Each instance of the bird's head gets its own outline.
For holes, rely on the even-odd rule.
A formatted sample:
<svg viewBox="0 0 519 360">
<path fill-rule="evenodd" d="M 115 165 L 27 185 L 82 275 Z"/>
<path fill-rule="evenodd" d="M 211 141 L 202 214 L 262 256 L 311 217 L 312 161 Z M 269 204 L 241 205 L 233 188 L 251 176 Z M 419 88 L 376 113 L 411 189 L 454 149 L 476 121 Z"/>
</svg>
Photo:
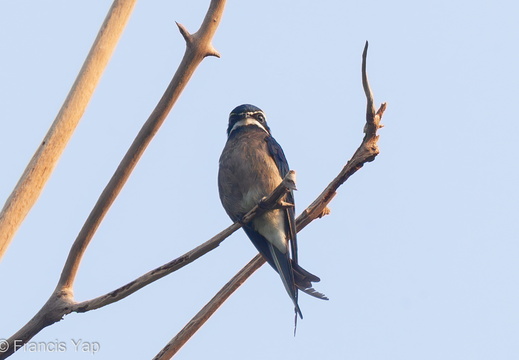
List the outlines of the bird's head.
<svg viewBox="0 0 519 360">
<path fill-rule="evenodd" d="M 227 135 L 229 136 L 235 130 L 241 127 L 246 126 L 254 126 L 258 127 L 263 130 L 270 135 L 270 129 L 267 124 L 266 119 L 265 113 L 259 108 L 253 105 L 249 104 L 244 104 L 237 107 L 231 111 L 229 118 L 229 122 L 227 130 Z"/>
</svg>

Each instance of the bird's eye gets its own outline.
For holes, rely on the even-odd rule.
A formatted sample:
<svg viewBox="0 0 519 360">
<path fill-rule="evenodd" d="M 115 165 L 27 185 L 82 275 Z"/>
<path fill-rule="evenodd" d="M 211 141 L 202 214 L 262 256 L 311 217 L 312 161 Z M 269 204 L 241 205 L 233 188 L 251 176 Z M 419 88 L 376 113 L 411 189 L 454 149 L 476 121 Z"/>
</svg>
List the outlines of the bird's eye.
<svg viewBox="0 0 519 360">
<path fill-rule="evenodd" d="M 262 114 L 258 114 L 257 113 L 256 118 L 260 123 L 264 123 L 265 122 L 265 118 Z"/>
</svg>

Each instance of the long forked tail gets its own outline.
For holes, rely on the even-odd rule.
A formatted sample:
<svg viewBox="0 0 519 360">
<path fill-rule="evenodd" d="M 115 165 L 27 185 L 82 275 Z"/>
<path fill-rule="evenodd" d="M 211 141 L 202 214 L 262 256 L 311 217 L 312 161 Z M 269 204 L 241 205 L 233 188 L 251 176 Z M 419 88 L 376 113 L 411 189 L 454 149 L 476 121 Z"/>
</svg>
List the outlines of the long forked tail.
<svg viewBox="0 0 519 360">
<path fill-rule="evenodd" d="M 294 275 L 294 279 L 296 287 L 307 294 L 320 299 L 325 300 L 330 300 L 325 295 L 315 290 L 312 286 L 312 282 L 319 282 L 320 278 L 304 269 L 299 265 L 292 262 L 292 266 Z"/>
</svg>

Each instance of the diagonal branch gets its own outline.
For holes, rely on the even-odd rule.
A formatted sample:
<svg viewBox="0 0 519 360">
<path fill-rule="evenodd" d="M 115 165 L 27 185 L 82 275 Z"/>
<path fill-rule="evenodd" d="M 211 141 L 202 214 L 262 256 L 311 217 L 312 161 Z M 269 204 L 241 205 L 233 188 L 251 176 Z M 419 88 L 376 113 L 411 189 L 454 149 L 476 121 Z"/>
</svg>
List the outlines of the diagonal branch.
<svg viewBox="0 0 519 360">
<path fill-rule="evenodd" d="M 211 42 L 222 17 L 226 0 L 212 0 L 200 29 L 192 35 L 181 25 L 177 24 L 182 35 L 186 41 L 186 51 L 180 64 L 164 94 L 138 134 L 99 198 L 73 244 L 66 261 L 56 288 L 47 301 L 34 317 L 7 341 L 8 350 L 0 354 L 0 359 L 5 359 L 18 349 L 14 347 L 15 341 L 17 345 L 22 346 L 45 327 L 57 322 L 65 315 L 71 312 L 76 304 L 73 297 L 73 285 L 80 263 L 85 251 L 98 227 L 129 177 L 146 148 L 162 124 L 196 69 L 203 59 L 208 56 L 219 56 Z"/>
<path fill-rule="evenodd" d="M 227 283 L 222 288 L 188 323 L 152 360 L 164 360 L 171 359 L 180 349 L 201 327 L 214 313 L 230 296 L 235 291 L 258 269 L 265 263 L 265 260 L 259 253 Z"/>
<path fill-rule="evenodd" d="M 338 175 L 316 199 L 296 220 L 297 232 L 301 231 L 304 227 L 314 220 L 328 214 L 327 206 L 336 194 L 336 190 L 352 175 L 367 162 L 373 161 L 379 152 L 377 144 L 378 140 L 377 130 L 382 127 L 380 122 L 386 107 L 386 103 L 382 103 L 381 107 L 375 112 L 372 92 L 367 77 L 366 65 L 368 42 L 366 42 L 362 58 L 362 74 L 363 86 L 367 100 L 366 124 L 364 130 L 365 136 L 360 146 Z M 153 360 L 164 360 L 172 358 L 178 351 L 200 328 L 216 311 L 231 294 L 235 291 L 258 269 L 265 263 L 264 258 L 258 254 L 227 283 L 183 328 L 156 356 Z"/>
<path fill-rule="evenodd" d="M 80 120 L 83 114 L 124 29 L 137 0 L 115 0 L 112 5 L 104 21 L 85 61 L 68 95 L 48 132 L 33 156 L 5 204 L 0 214 L 0 261 L 7 250 L 16 232 L 30 210 L 37 200 Z"/>
<path fill-rule="evenodd" d="M 206 16 L 199 30 L 193 34 L 189 34 L 183 26 L 179 25 L 179 29 L 186 41 L 186 50 L 183 58 L 167 89 L 148 119 L 143 126 L 128 150 L 109 182 L 106 186 L 78 235 L 70 251 L 57 286 L 60 291 L 71 291 L 82 257 L 96 230 L 128 179 L 140 158 L 158 130 L 198 66 L 205 57 L 218 55 L 211 43 L 223 13 L 225 0 L 213 0 Z"/>
</svg>

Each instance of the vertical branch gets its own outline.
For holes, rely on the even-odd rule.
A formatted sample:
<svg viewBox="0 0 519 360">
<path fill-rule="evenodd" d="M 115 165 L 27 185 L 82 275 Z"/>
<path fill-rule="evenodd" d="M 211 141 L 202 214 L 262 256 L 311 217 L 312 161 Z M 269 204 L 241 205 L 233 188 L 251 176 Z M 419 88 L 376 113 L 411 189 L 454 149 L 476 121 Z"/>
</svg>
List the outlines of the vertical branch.
<svg viewBox="0 0 519 360">
<path fill-rule="evenodd" d="M 375 114 L 374 99 L 372 91 L 369 82 L 367 72 L 367 53 L 369 44 L 367 40 L 362 54 L 362 82 L 367 102 L 366 105 L 367 109 L 366 110 L 366 118 L 367 122 L 373 121 Z"/>
<path fill-rule="evenodd" d="M 112 5 L 104 21 L 85 61 L 69 93 L 58 114 L 45 137 L 33 156 L 0 213 L 0 261 L 6 251 L 16 232 L 30 210 L 37 200 L 80 120 L 123 31 L 137 0 L 115 0 Z"/>
</svg>

